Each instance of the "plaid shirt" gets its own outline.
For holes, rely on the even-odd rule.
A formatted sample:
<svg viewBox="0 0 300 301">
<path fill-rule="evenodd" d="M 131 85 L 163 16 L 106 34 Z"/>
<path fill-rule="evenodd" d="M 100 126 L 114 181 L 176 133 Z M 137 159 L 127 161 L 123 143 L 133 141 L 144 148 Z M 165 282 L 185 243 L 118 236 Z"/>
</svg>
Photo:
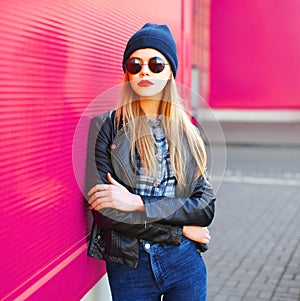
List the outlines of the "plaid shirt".
<svg viewBox="0 0 300 301">
<path fill-rule="evenodd" d="M 143 196 L 162 196 L 175 197 L 175 189 L 176 181 L 175 176 L 171 167 L 169 154 L 168 143 L 161 126 L 161 118 L 159 118 L 154 121 L 148 120 L 151 132 L 154 138 L 155 142 L 154 148 L 157 161 L 157 168 L 158 174 L 156 180 L 153 175 L 146 175 L 144 168 L 142 166 L 140 158 L 138 154 L 136 154 L 136 161 L 138 169 L 138 178 L 137 185 L 135 189 L 135 194 Z"/>
</svg>

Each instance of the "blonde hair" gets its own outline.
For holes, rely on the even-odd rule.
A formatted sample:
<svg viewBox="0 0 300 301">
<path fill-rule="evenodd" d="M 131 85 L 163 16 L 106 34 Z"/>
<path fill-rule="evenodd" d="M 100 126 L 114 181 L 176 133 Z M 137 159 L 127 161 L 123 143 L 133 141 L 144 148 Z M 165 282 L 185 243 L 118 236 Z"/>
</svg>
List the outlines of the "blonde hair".
<svg viewBox="0 0 300 301">
<path fill-rule="evenodd" d="M 183 188 L 191 183 L 185 183 L 187 172 L 194 172 L 194 179 L 195 179 L 205 174 L 206 162 L 207 160 L 204 143 L 196 128 L 191 122 L 189 117 L 185 111 L 183 105 L 183 101 L 179 95 L 175 81 L 172 75 L 172 79 L 165 85 L 163 99 L 160 104 L 160 110 L 162 126 L 163 130 L 168 142 L 170 158 L 170 163 L 179 187 Z M 150 131 L 147 119 L 139 104 L 139 97 L 131 88 L 127 73 L 124 74 L 124 83 L 121 93 L 118 107 L 116 111 L 115 120 L 117 128 L 123 127 L 130 140 L 130 153 L 132 164 L 136 169 L 136 151 L 137 151 L 147 175 L 157 176 L 157 160 L 154 149 L 155 141 Z M 187 170 L 188 160 L 195 160 L 196 171 Z"/>
</svg>

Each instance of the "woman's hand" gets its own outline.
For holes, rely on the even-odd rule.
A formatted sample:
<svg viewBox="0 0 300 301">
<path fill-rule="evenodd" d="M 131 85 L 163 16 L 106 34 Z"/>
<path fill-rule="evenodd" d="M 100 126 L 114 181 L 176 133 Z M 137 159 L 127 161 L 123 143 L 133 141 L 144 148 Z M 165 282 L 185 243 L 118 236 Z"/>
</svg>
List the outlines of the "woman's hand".
<svg viewBox="0 0 300 301">
<path fill-rule="evenodd" d="M 140 196 L 131 193 L 122 185 L 112 178 L 108 172 L 107 179 L 110 184 L 98 184 L 91 188 L 87 195 L 91 197 L 88 201 L 90 205 L 92 210 L 100 210 L 106 208 L 112 208 L 127 212 L 134 211 L 146 211 L 142 200 Z"/>
<path fill-rule="evenodd" d="M 183 229 L 183 235 L 188 238 L 194 241 L 205 244 L 208 244 L 211 238 L 211 237 L 209 234 L 208 228 L 207 227 L 195 226 L 184 226 Z"/>
</svg>

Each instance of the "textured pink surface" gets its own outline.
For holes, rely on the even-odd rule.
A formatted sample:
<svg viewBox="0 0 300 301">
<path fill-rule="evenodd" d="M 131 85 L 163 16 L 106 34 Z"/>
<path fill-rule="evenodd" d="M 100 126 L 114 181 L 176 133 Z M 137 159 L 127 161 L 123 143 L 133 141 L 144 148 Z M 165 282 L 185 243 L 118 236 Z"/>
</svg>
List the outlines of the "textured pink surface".
<svg viewBox="0 0 300 301">
<path fill-rule="evenodd" d="M 300 73 L 300 37 L 299 33 L 300 19 L 300 2 L 296 0 L 280 0 L 276 1 L 270 0 L 259 1 L 250 0 L 211 1 L 211 67 L 210 74 L 211 78 L 210 105 L 217 108 L 300 108 L 300 87 L 299 83 Z"/>
<path fill-rule="evenodd" d="M 121 60 L 126 41 L 130 35 L 148 21 L 169 24 L 179 44 L 181 37 L 181 1 L 152 1 L 146 4 L 131 0 L 126 2 L 122 1 L 40 1 L 36 0 L 20 1 L 7 0 L 1 2 L 0 19 L 0 48 L 1 54 L 0 77 L 1 116 L 0 121 L 0 153 L 1 225 L 0 229 L 1 247 L 0 300 L 23 300 L 27 298 L 34 300 L 78 300 L 100 279 L 105 271 L 103 262 L 86 257 L 87 237 L 90 222 L 87 208 L 74 177 L 72 159 L 72 146 L 75 129 L 81 114 L 90 101 L 106 89 L 119 82 L 122 76 Z M 85 158 L 85 146 L 83 145 L 76 160 L 82 160 L 76 166 L 84 174 Z M 112 103 L 104 102 L 99 109 L 99 113 L 111 107 Z M 165 14 L 165 6 L 172 2 L 172 14 Z M 135 12 L 134 19 L 130 13 L 133 7 Z M 184 48 L 180 48 L 180 55 L 183 55 Z"/>
</svg>

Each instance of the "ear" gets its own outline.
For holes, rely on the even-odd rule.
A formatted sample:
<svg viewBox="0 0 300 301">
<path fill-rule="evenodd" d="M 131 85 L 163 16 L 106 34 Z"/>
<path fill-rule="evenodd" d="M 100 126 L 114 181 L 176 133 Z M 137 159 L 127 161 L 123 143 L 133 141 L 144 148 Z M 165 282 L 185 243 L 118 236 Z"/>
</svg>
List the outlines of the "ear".
<svg viewBox="0 0 300 301">
<path fill-rule="evenodd" d="M 129 76 L 127 70 L 123 75 L 123 82 L 128 82 L 129 80 Z"/>
</svg>

